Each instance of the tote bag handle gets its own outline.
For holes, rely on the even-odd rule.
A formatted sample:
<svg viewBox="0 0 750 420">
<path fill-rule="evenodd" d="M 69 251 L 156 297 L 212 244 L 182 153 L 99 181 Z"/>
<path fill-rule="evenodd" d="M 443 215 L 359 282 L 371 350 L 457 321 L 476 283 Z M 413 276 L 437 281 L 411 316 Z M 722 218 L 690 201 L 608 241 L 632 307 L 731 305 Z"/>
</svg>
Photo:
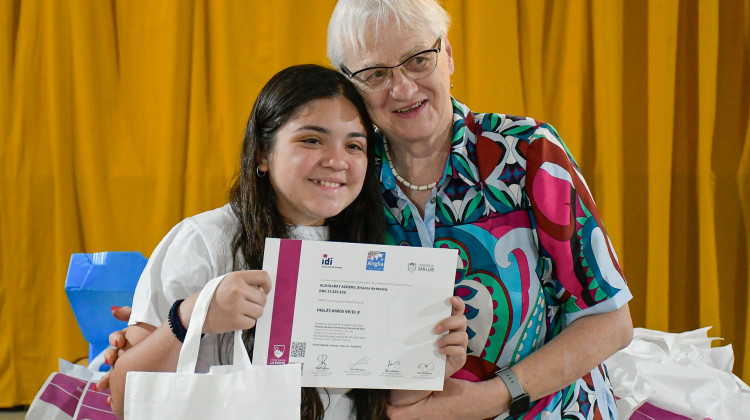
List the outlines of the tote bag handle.
<svg viewBox="0 0 750 420">
<path fill-rule="evenodd" d="M 176 370 L 177 373 L 194 373 L 196 367 L 198 356 L 202 330 L 212 298 L 219 283 L 223 280 L 224 276 L 211 279 L 204 287 L 200 293 L 193 309 L 185 339 L 180 352 Z M 234 367 L 240 369 L 247 369 L 251 367 L 251 361 L 242 341 L 241 330 L 234 331 L 233 362 Z"/>
</svg>

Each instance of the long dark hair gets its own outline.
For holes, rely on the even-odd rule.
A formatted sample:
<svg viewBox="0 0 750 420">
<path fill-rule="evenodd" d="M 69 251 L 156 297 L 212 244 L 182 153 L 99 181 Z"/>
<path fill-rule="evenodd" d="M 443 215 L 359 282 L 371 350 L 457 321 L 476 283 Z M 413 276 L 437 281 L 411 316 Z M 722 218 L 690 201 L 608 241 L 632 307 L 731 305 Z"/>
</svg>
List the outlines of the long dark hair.
<svg viewBox="0 0 750 420">
<path fill-rule="evenodd" d="M 240 224 L 231 239 L 231 250 L 234 257 L 233 270 L 261 269 L 265 237 L 290 238 L 289 229 L 277 207 L 276 195 L 268 176 L 259 177 L 256 171 L 262 156 L 269 156 L 274 149 L 276 132 L 306 105 L 317 99 L 345 98 L 355 106 L 366 131 L 368 164 L 363 187 L 358 197 L 339 214 L 326 220 L 330 240 L 366 243 L 382 243 L 384 239 L 384 216 L 374 166 L 375 133 L 363 100 L 353 85 L 341 73 L 316 65 L 309 64 L 289 67 L 274 75 L 262 89 L 255 102 L 246 127 L 241 156 L 241 166 L 229 191 L 229 203 Z M 384 418 L 385 390 L 353 390 L 350 394 L 354 402 L 358 420 L 372 420 Z M 302 388 L 302 419 L 317 420 L 322 419 L 324 408 L 316 388 Z M 243 338 L 251 358 L 254 342 L 254 328 L 243 332 Z M 227 334 L 220 336 L 221 358 L 226 358 L 230 341 Z"/>
</svg>

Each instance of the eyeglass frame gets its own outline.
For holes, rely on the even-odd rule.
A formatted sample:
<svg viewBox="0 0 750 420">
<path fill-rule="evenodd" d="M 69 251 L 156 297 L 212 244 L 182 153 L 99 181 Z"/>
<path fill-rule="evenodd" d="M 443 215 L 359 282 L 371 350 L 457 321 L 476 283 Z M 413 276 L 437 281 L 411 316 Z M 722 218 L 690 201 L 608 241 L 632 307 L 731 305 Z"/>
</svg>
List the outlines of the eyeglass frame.
<svg viewBox="0 0 750 420">
<path fill-rule="evenodd" d="M 411 80 L 413 81 L 420 80 L 434 73 L 438 63 L 439 58 L 439 54 L 442 50 L 442 37 L 438 37 L 435 43 L 436 47 L 424 50 L 413 54 L 398 64 L 393 66 L 373 66 L 364 68 L 354 72 L 351 72 L 345 65 L 341 64 L 341 69 L 342 73 L 357 83 L 354 83 L 363 90 L 369 92 L 379 92 L 384 90 L 389 86 L 391 81 L 393 78 L 393 69 L 400 67 L 403 74 Z M 420 55 L 428 52 L 432 52 L 436 53 L 435 65 L 431 71 L 423 76 L 417 79 L 411 77 L 402 66 L 414 58 Z M 355 77 L 357 74 L 374 69 L 382 69 L 387 70 L 388 80 L 382 88 L 373 91 L 364 81 Z"/>
</svg>

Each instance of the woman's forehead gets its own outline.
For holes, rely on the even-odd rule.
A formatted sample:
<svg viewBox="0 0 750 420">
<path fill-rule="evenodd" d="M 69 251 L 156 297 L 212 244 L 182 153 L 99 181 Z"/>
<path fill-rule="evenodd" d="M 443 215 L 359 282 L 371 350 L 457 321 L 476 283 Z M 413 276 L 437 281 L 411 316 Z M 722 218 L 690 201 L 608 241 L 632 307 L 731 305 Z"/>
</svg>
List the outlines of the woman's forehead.
<svg viewBox="0 0 750 420">
<path fill-rule="evenodd" d="M 379 65 L 388 66 L 396 65 L 413 54 L 430 48 L 434 45 L 436 40 L 435 36 L 426 31 L 415 30 L 410 28 L 394 28 L 395 25 L 389 25 L 368 32 L 363 47 L 358 51 L 354 51 L 347 54 L 349 62 L 355 69 Z"/>
</svg>

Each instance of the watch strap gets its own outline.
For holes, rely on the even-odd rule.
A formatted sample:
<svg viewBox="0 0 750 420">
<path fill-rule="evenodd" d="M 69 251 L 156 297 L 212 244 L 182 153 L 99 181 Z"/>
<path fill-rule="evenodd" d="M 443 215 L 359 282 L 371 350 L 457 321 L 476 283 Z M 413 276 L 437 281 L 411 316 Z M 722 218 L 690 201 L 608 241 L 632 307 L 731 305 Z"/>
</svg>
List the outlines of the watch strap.
<svg viewBox="0 0 750 420">
<path fill-rule="evenodd" d="M 511 398 L 509 410 L 509 414 L 513 417 L 518 416 L 529 409 L 529 397 L 521 385 L 521 384 L 514 372 L 509 367 L 505 367 L 496 371 L 494 374 L 504 382 L 509 392 Z"/>
<path fill-rule="evenodd" d="M 526 394 L 520 383 L 520 382 L 515 374 L 509 367 L 505 367 L 495 372 L 496 376 L 503 380 L 511 396 L 511 399 L 514 399 L 525 394 Z"/>
</svg>

